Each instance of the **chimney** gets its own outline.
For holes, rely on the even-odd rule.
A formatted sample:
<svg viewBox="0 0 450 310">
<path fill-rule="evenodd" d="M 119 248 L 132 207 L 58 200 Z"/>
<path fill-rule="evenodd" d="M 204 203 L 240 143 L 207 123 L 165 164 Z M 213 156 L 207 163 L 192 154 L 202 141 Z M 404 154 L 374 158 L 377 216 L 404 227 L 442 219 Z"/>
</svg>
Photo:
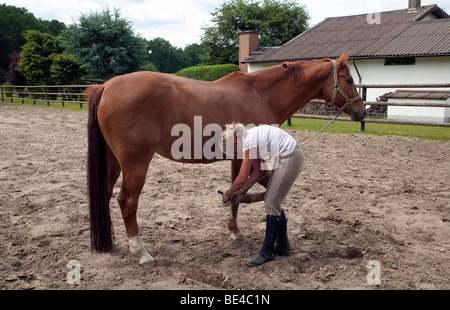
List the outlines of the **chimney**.
<svg viewBox="0 0 450 310">
<path fill-rule="evenodd" d="M 251 53 L 256 51 L 259 47 L 259 37 L 260 33 L 259 32 L 249 31 L 239 32 L 239 65 L 240 71 L 247 73 L 248 71 L 248 64 L 243 64 L 241 63 L 245 58 L 250 56 Z"/>
<path fill-rule="evenodd" d="M 408 9 L 408 10 L 413 11 L 414 11 L 418 10 L 421 6 L 421 0 L 409 0 Z"/>
</svg>

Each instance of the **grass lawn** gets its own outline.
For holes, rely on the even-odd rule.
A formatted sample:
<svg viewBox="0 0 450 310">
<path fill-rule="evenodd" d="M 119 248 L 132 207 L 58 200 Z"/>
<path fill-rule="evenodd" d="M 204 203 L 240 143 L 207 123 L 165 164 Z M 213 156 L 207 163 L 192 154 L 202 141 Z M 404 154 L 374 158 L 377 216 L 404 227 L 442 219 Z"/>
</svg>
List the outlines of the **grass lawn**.
<svg viewBox="0 0 450 310">
<path fill-rule="evenodd" d="M 15 105 L 37 106 L 40 107 L 61 108 L 63 108 L 73 110 L 86 110 L 87 112 L 87 104 L 83 104 L 83 108 L 80 108 L 80 104 L 78 103 L 73 103 L 65 101 L 64 104 L 64 108 L 62 105 L 62 100 L 61 102 L 55 101 L 56 102 L 51 101 L 48 103 L 44 100 L 37 100 L 35 105 L 31 99 L 24 99 L 24 103 L 23 104 L 21 99 L 14 99 L 12 103 L 10 99 L 5 99 L 4 102 L 0 102 L 1 103 Z"/>
</svg>

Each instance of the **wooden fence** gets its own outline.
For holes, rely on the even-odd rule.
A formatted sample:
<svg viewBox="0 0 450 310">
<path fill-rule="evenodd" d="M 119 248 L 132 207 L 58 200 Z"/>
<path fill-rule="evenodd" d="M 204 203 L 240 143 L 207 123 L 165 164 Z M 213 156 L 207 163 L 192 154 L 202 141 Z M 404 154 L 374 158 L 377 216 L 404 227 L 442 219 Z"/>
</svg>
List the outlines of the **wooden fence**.
<svg viewBox="0 0 450 310">
<path fill-rule="evenodd" d="M 367 89 L 371 88 L 392 89 L 401 89 L 405 88 L 412 89 L 444 89 L 448 88 L 450 93 L 450 83 L 446 83 L 442 84 L 364 84 L 356 85 L 356 87 L 360 89 L 360 93 L 364 101 L 366 106 L 398 106 L 421 107 L 441 107 L 450 108 L 450 103 L 440 103 L 418 102 L 393 102 L 371 101 L 366 100 Z M 394 124 L 413 125 L 443 127 L 450 127 L 450 123 L 440 122 L 429 122 L 407 121 L 398 120 L 376 119 L 366 118 L 361 124 L 361 130 L 364 131 L 366 123 L 375 123 Z M 327 120 L 332 120 L 335 116 L 310 115 L 302 114 L 294 114 L 292 118 L 318 119 Z M 352 121 L 347 117 L 339 117 L 337 121 Z M 326 103 L 324 100 L 313 100 L 312 103 Z"/>
<path fill-rule="evenodd" d="M 45 103 L 49 106 L 51 102 L 60 104 L 64 107 L 66 103 L 78 104 L 81 109 L 86 102 L 84 96 L 87 86 L 85 85 L 68 85 L 46 86 L 19 86 L 1 85 L 0 88 L 1 98 L 1 102 L 16 102 L 20 101 L 21 103 L 30 102 L 34 104 L 41 102 Z"/>
<path fill-rule="evenodd" d="M 82 109 L 84 104 L 87 104 L 84 97 L 87 85 L 68 85 L 46 86 L 18 86 L 0 85 L 1 102 L 15 102 L 19 101 L 23 103 L 26 101 L 35 103 L 42 102 L 47 104 L 54 103 L 60 104 L 64 107 L 66 103 L 78 104 Z M 364 100 L 366 105 L 391 106 L 435 107 L 441 107 L 450 108 L 450 103 L 438 103 L 416 102 L 397 103 L 392 102 L 366 101 L 367 89 L 372 88 L 399 89 L 405 88 L 412 89 L 428 89 L 432 88 L 445 89 L 450 89 L 450 84 L 373 84 L 369 85 L 365 84 L 357 85 Z M 372 123 L 401 124 L 427 126 L 450 127 L 450 123 L 441 123 L 377 119 L 368 118 L 361 122 L 361 130 L 365 130 L 365 123 Z M 300 118 L 332 120 L 334 116 L 295 114 L 291 118 Z M 336 120 L 343 121 L 351 121 L 346 117 L 340 117 Z M 313 100 L 312 103 L 325 103 L 325 101 L 317 100 Z"/>
</svg>

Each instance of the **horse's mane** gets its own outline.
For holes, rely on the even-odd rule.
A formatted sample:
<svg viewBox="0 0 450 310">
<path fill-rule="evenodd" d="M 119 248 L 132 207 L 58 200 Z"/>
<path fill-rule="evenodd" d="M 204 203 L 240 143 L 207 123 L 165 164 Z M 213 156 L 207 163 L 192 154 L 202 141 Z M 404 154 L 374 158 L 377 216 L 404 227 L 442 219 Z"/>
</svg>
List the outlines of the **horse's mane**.
<svg viewBox="0 0 450 310">
<path fill-rule="evenodd" d="M 271 76 L 271 74 L 276 72 L 280 72 L 280 69 L 285 71 L 290 77 L 290 81 L 295 81 L 303 77 L 305 73 L 304 70 L 309 65 L 316 64 L 319 62 L 326 62 L 331 60 L 329 59 L 319 59 L 321 60 L 302 61 L 290 62 L 286 62 L 281 65 L 271 67 L 251 73 L 244 73 L 240 71 L 233 72 L 217 81 L 233 80 L 241 78 L 245 78 L 249 76 L 260 77 L 266 77 Z"/>
<path fill-rule="evenodd" d="M 319 62 L 325 62 L 330 60 L 328 59 L 319 59 L 321 60 L 304 61 L 290 62 L 286 62 L 282 64 L 283 68 L 286 68 L 290 77 L 291 81 L 293 81 L 297 80 L 303 76 L 304 72 L 305 66 Z"/>
<path fill-rule="evenodd" d="M 301 64 L 304 62 L 286 62 L 281 65 L 270 67 L 247 74 L 248 76 L 263 77 L 267 78 L 272 76 L 277 73 L 284 71 L 285 72 L 290 76 L 290 81 L 294 81 L 300 78 L 304 75 L 303 65 Z"/>
<path fill-rule="evenodd" d="M 304 73 L 302 62 L 285 62 L 282 66 L 287 69 L 288 73 L 290 76 L 290 80 L 293 81 L 294 81 L 302 77 Z"/>
</svg>

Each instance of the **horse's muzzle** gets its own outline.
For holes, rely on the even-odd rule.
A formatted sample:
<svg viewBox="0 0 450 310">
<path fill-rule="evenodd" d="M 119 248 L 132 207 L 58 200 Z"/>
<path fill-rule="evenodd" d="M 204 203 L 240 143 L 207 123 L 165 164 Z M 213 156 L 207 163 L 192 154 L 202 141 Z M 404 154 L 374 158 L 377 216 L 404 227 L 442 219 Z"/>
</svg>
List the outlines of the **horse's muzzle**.
<svg viewBox="0 0 450 310">
<path fill-rule="evenodd" d="M 366 110 L 364 109 L 360 110 L 356 110 L 351 113 L 351 117 L 352 121 L 360 122 L 364 120 L 367 114 Z"/>
</svg>

